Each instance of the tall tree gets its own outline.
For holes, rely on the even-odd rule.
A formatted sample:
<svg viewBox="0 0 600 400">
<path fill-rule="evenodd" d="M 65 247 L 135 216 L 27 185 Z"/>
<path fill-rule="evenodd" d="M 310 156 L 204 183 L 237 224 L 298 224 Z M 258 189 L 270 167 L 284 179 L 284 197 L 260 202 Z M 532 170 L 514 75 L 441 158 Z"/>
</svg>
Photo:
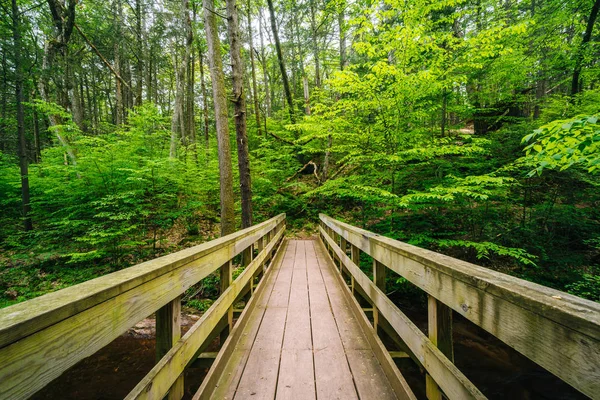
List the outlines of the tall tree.
<svg viewBox="0 0 600 400">
<path fill-rule="evenodd" d="M 15 93 L 17 124 L 19 161 L 21 180 L 21 192 L 23 225 L 25 230 L 29 231 L 33 229 L 30 213 L 31 209 L 30 202 L 30 195 L 28 169 L 27 148 L 25 133 L 23 82 L 24 78 L 23 68 L 21 56 L 22 45 L 21 40 L 21 35 L 20 12 L 16 0 L 12 0 L 12 24 L 15 77 Z"/>
<path fill-rule="evenodd" d="M 228 25 L 228 31 L 230 46 L 230 53 L 232 65 L 233 94 L 234 112 L 238 157 L 238 167 L 239 171 L 242 209 L 242 228 L 246 228 L 252 226 L 252 194 L 247 133 L 246 110 L 245 98 L 243 88 L 243 72 L 244 70 L 241 55 L 241 44 L 239 30 L 238 10 L 236 0 L 226 0 L 226 4 Z"/>
<path fill-rule="evenodd" d="M 218 149 L 220 184 L 221 224 L 221 236 L 235 232 L 235 226 L 233 180 L 228 119 L 227 102 L 221 55 L 221 47 L 217 29 L 216 16 L 214 8 L 214 0 L 203 0 L 203 7 L 204 23 L 208 49 L 208 55 L 213 93 Z"/>
<path fill-rule="evenodd" d="M 574 96 L 581 91 L 581 85 L 580 78 L 585 52 L 591 39 L 594 25 L 596 21 L 600 7 L 600 0 L 595 0 L 590 12 L 587 22 L 583 38 L 578 50 L 576 52 L 576 57 L 574 70 L 572 78 L 571 91 L 571 95 Z"/>
<path fill-rule="evenodd" d="M 293 100 L 286 69 L 278 33 L 278 29 L 276 23 L 275 10 L 274 12 L 273 0 L 267 0 L 269 11 L 272 31 L 275 42 L 277 57 L 280 71 L 282 78 L 284 90 L 285 98 L 288 104 L 288 111 L 290 116 L 290 120 L 292 124 L 296 123 L 295 113 L 294 109 Z"/>
<path fill-rule="evenodd" d="M 255 60 L 254 53 L 255 51 L 253 43 L 253 35 L 251 15 L 251 4 L 250 0 L 248 0 L 247 5 L 247 22 L 248 28 L 249 46 L 250 60 L 251 66 L 252 88 L 252 97 L 254 105 L 254 111 L 257 128 L 258 135 L 261 136 L 262 132 L 259 103 L 257 85 L 256 73 Z"/>
</svg>

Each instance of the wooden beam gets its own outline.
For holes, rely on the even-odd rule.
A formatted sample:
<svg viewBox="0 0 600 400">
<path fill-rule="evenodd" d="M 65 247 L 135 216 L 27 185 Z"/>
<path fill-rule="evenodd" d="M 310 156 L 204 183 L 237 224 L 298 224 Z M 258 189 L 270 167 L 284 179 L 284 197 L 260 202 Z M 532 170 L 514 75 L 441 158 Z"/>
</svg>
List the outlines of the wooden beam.
<svg viewBox="0 0 600 400">
<path fill-rule="evenodd" d="M 335 230 L 350 242 L 459 314 L 479 326 L 583 393 L 592 397 L 600 393 L 600 333 L 600 304 L 540 285 L 391 239 L 354 227 L 321 214 L 320 218 L 328 228 Z"/>
</svg>

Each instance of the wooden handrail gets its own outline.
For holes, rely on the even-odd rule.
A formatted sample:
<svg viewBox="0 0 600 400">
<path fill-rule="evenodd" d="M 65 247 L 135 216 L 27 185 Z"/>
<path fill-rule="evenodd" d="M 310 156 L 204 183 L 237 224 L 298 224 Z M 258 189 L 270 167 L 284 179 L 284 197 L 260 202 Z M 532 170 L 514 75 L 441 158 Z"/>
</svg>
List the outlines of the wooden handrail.
<svg viewBox="0 0 600 400">
<path fill-rule="evenodd" d="M 327 246 L 353 276 L 353 280 L 361 286 L 384 317 L 392 324 L 396 321 L 394 328 L 435 379 L 434 372 L 429 370 L 425 350 L 431 346 L 426 342 L 409 343 L 416 338 L 411 329 L 402 331 L 397 313 L 372 283 L 367 284 L 360 270 L 339 246 L 339 241 L 331 236 L 337 236 L 398 274 L 453 310 L 479 326 L 583 393 L 593 398 L 597 397 L 600 390 L 600 304 L 450 257 L 403 243 L 350 225 L 321 214 L 321 237 Z M 446 382 L 437 382 L 444 391 Z"/>
<path fill-rule="evenodd" d="M 265 222 L 204 244 L 162 257 L 0 310 L 0 398 L 20 399 L 29 397 L 77 362 L 99 350 L 141 320 L 179 297 L 187 289 L 215 271 L 255 243 L 267 239 L 270 245 L 260 244 L 264 254 L 281 239 L 285 224 L 285 214 L 281 214 Z"/>
</svg>

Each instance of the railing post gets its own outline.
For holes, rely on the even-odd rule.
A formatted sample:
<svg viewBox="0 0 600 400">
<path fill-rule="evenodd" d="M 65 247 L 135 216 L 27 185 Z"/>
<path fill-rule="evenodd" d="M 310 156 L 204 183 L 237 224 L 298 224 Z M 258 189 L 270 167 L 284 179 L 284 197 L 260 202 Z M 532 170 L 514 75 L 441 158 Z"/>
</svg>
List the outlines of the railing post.
<svg viewBox="0 0 600 400">
<path fill-rule="evenodd" d="M 454 358 L 452 334 L 453 331 L 452 326 L 452 309 L 440 302 L 432 296 L 428 294 L 428 336 L 432 343 L 437 346 L 442 353 L 452 362 L 454 362 Z M 442 393 L 436 382 L 427 373 L 426 378 L 426 395 L 429 400 L 442 400 Z"/>
<path fill-rule="evenodd" d="M 156 361 L 158 362 L 171 348 L 181 337 L 181 295 L 156 311 Z M 184 394 L 183 373 L 175 382 L 170 389 L 167 398 L 169 400 L 180 400 Z"/>
<path fill-rule="evenodd" d="M 374 259 L 373 262 L 373 280 L 376 286 L 385 293 L 386 291 L 386 266 L 378 261 Z M 374 305 L 373 308 L 373 314 L 374 324 L 373 322 L 374 329 L 376 336 L 378 333 L 378 323 L 379 319 L 378 310 Z"/>
<path fill-rule="evenodd" d="M 230 259 L 229 261 L 224 264 L 220 267 L 220 296 L 230 286 L 232 278 L 232 263 Z M 220 343 L 222 346 L 233 327 L 233 305 L 228 309 L 227 316 L 227 320 L 228 322 L 226 326 L 223 330 L 220 335 Z"/>
</svg>

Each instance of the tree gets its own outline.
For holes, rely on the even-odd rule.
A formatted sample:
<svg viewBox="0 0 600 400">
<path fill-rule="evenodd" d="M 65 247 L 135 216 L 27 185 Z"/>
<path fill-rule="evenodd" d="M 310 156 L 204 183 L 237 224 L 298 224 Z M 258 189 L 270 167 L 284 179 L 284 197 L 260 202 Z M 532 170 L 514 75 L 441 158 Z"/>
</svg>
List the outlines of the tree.
<svg viewBox="0 0 600 400">
<path fill-rule="evenodd" d="M 18 147 L 19 161 L 21 180 L 21 190 L 22 212 L 23 224 L 25 231 L 29 231 L 33 229 L 30 213 L 31 212 L 30 197 L 27 146 L 25 134 L 25 129 L 23 97 L 23 83 L 24 77 L 21 56 L 21 51 L 22 47 L 21 36 L 20 11 L 16 0 L 12 0 L 12 24 L 15 76 L 15 95 L 18 138 Z"/>
<path fill-rule="evenodd" d="M 203 0 L 203 9 L 205 31 L 207 40 L 208 50 L 207 56 L 209 61 L 214 103 L 218 148 L 220 183 L 221 225 L 221 236 L 227 235 L 235 231 L 233 181 L 228 120 L 227 102 L 220 47 L 220 42 L 218 34 L 213 0 Z"/>
<path fill-rule="evenodd" d="M 284 60 L 283 56 L 277 28 L 274 8 L 273 4 L 273 0 L 267 0 L 269 11 L 271 23 L 271 28 L 275 42 L 277 57 L 280 71 L 282 78 L 285 96 L 286 100 L 288 104 L 288 110 L 290 118 L 291 123 L 294 124 L 296 123 L 295 113 L 292 96 Z"/>
<path fill-rule="evenodd" d="M 241 45 L 239 32 L 238 11 L 236 0 L 227 0 L 226 5 L 227 10 L 228 30 L 230 46 L 230 52 L 232 63 L 233 96 L 235 124 L 236 132 L 241 195 L 242 207 L 242 228 L 246 228 L 252 226 L 252 192 L 249 160 L 245 97 L 243 89 L 243 72 L 244 70 L 241 55 Z"/>
</svg>

